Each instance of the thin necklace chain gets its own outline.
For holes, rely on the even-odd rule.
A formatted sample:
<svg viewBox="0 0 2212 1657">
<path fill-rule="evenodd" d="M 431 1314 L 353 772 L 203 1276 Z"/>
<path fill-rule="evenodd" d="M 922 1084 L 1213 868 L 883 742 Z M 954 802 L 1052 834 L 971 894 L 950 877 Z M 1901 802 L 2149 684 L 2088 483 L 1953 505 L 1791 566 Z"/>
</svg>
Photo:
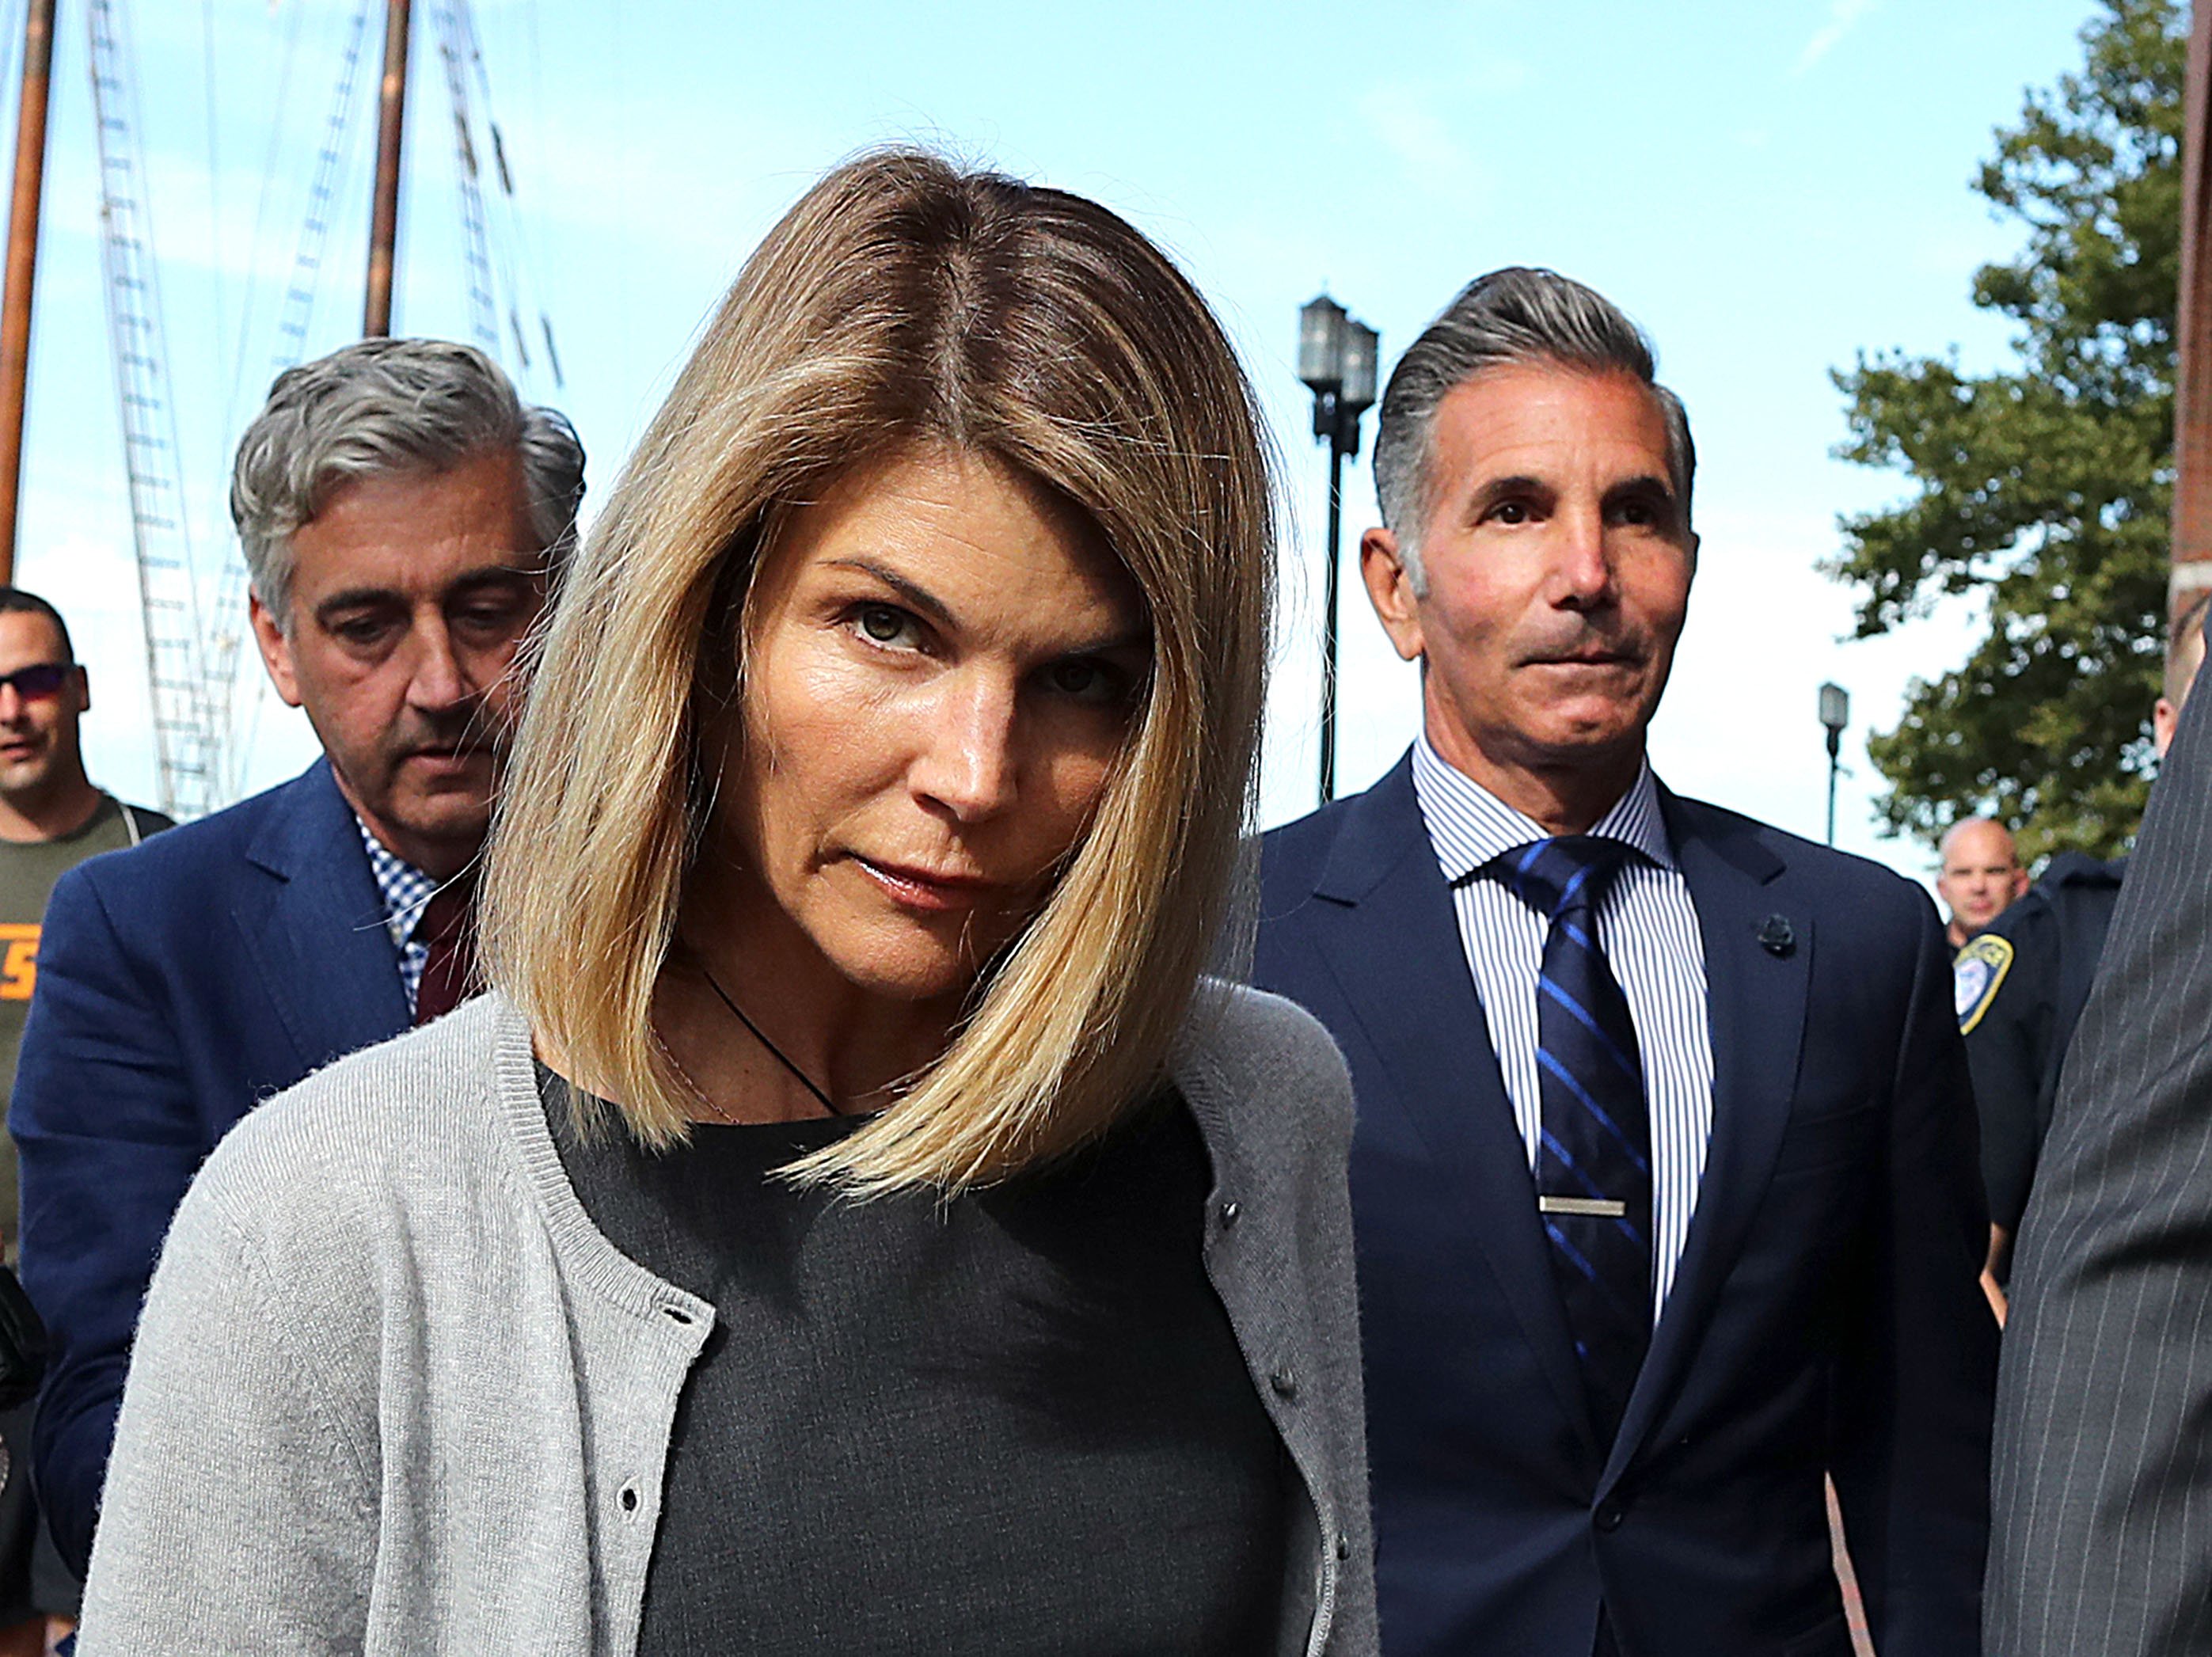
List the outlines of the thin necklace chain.
<svg viewBox="0 0 2212 1657">
<path fill-rule="evenodd" d="M 775 1059 L 806 1089 L 829 1116 L 835 1118 L 843 1114 L 828 1094 L 758 1027 L 721 986 L 704 961 L 695 955 L 693 962 L 718 999 Z M 724 1121 L 734 1123 L 734 1119 L 708 1098 L 662 1043 L 662 1050 L 694 1094 Z"/>
<path fill-rule="evenodd" d="M 723 1123 L 732 1126 L 744 1126 L 738 1119 L 733 1116 L 706 1092 L 677 1058 L 656 1027 L 649 1029 L 652 1041 L 661 1057 L 666 1060 L 693 1099 Z"/>
</svg>

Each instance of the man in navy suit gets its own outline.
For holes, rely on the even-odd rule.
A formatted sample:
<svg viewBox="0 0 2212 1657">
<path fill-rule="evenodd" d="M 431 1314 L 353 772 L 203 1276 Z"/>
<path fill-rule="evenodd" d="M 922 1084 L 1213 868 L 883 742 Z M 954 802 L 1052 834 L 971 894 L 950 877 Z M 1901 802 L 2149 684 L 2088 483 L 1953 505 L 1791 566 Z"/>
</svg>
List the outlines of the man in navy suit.
<svg viewBox="0 0 2212 1657">
<path fill-rule="evenodd" d="M 509 668 L 573 537 L 585 457 L 567 421 L 550 410 L 525 408 L 498 367 L 470 347 L 372 338 L 282 375 L 240 446 L 231 501 L 252 580 L 251 622 L 267 669 L 284 701 L 306 710 L 325 755 L 301 777 L 134 849 L 80 865 L 55 887 L 9 1118 L 22 1166 L 22 1279 L 48 1324 L 54 1350 L 33 1435 L 36 1481 L 64 1558 L 84 1569 L 137 1314 L 167 1223 L 203 1158 L 252 1106 L 347 1052 L 391 1036 L 451 1005 L 470 986 L 466 901 L 517 700 Z"/>
<path fill-rule="evenodd" d="M 1385 526 L 1363 537 L 1362 576 L 1395 647 L 1422 665 L 1423 735 L 1381 783 L 1267 837 L 1256 979 L 1316 1012 L 1347 1053 L 1359 1105 L 1352 1168 L 1383 1644 L 1390 1657 L 1475 1653 L 1532 1657 L 1850 1657 L 1824 1501 L 1832 1476 L 1877 1646 L 1886 1657 L 1957 1657 L 1977 1650 L 1996 1327 L 1978 1285 L 1986 1233 L 1965 1063 L 1950 1005 L 1949 951 L 1929 898 L 1884 870 L 1665 790 L 1645 761 L 1645 731 L 1665 686 L 1695 571 L 1690 431 L 1680 401 L 1654 382 L 1649 343 L 1601 296 L 1548 272 L 1508 269 L 1474 282 L 1406 355 L 1386 391 L 1375 459 Z"/>
</svg>

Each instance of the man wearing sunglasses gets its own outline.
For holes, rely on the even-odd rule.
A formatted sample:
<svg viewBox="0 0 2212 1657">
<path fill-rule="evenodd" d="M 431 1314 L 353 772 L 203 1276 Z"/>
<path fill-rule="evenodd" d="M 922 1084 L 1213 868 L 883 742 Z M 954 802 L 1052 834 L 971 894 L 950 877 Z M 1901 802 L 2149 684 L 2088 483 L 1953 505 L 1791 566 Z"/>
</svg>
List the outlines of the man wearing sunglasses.
<svg viewBox="0 0 2212 1657">
<path fill-rule="evenodd" d="M 70 868 L 99 853 L 126 847 L 173 824 L 161 813 L 123 803 L 88 780 L 80 747 L 79 719 L 90 707 L 89 686 L 62 616 L 46 600 L 12 586 L 0 586 L 0 1074 L 12 1085 L 19 1043 L 35 982 L 43 914 L 54 883 Z M 46 1618 L 74 1617 L 79 1588 L 46 1538 L 30 1488 L 31 1406 L 0 1414 L 9 1471 L 0 1489 L 0 1657 L 45 1650 Z M 12 1142 L 0 1141 L 0 1253 L 14 1266 L 18 1234 L 16 1169 Z"/>
</svg>

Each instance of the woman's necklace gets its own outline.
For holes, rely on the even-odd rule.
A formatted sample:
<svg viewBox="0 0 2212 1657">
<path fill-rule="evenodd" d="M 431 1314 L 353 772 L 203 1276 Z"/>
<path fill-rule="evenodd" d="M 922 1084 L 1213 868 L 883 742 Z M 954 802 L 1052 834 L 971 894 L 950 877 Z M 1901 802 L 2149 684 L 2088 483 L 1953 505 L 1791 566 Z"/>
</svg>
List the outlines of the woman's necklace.
<svg viewBox="0 0 2212 1657">
<path fill-rule="evenodd" d="M 694 957 L 696 966 L 714 995 L 771 1056 L 802 1085 L 831 1118 L 843 1115 L 828 1094 L 820 1087 L 750 1019 L 721 986 L 702 960 Z M 670 1061 L 696 1096 L 726 1123 L 735 1121 L 704 1093 L 669 1053 Z"/>
<path fill-rule="evenodd" d="M 676 1057 L 656 1027 L 651 1027 L 648 1031 L 654 1047 L 672 1069 L 686 1090 L 695 1101 L 717 1119 L 726 1125 L 745 1126 L 741 1120 L 732 1114 L 708 1094 Z"/>
</svg>

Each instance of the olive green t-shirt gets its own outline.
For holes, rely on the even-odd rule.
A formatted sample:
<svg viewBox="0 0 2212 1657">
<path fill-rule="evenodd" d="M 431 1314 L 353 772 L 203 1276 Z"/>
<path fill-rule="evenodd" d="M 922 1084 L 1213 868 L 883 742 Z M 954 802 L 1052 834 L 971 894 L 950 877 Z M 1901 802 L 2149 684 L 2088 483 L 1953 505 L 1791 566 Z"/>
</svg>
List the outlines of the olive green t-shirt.
<svg viewBox="0 0 2212 1657">
<path fill-rule="evenodd" d="M 174 825 L 168 817 L 139 806 L 126 807 L 103 793 L 100 805 L 83 825 L 68 835 L 32 843 L 0 841 L 0 1069 L 11 1095 L 18 1052 L 34 986 L 42 918 L 54 884 L 66 871 L 97 854 L 132 846 L 142 837 Z M 18 1223 L 17 1170 L 13 1141 L 0 1133 L 0 1245 L 11 1262 L 15 1253 Z"/>
</svg>

